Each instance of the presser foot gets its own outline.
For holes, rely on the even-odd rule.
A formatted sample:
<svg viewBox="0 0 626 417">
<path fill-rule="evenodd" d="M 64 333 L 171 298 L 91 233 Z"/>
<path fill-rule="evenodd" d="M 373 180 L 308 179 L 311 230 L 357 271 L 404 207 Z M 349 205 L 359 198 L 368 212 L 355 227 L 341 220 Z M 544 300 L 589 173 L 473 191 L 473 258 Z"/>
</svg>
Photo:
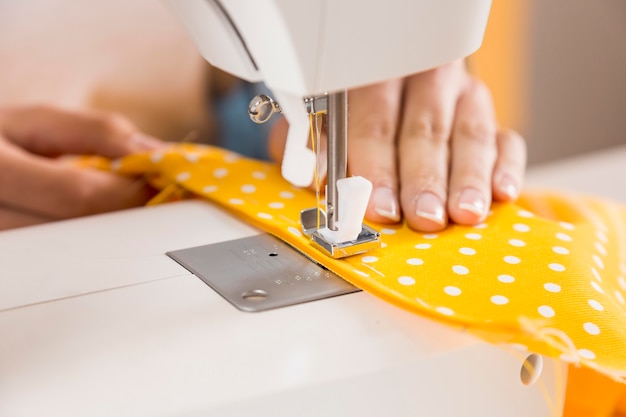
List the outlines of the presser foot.
<svg viewBox="0 0 626 417">
<path fill-rule="evenodd" d="M 368 226 L 363 224 L 361 231 L 356 239 L 342 242 L 338 242 L 332 241 L 319 232 L 321 229 L 326 227 L 326 216 L 323 210 L 316 208 L 306 209 L 301 211 L 301 219 L 302 229 L 305 234 L 310 237 L 313 245 L 322 252 L 335 259 L 342 258 L 358 254 L 381 247 L 381 233 Z"/>
</svg>

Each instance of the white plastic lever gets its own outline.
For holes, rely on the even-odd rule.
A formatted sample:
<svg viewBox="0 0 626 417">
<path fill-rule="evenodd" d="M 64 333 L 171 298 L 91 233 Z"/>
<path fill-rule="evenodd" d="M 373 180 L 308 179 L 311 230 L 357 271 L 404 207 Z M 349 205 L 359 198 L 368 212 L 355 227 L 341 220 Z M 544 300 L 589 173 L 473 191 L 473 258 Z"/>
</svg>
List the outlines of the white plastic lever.
<svg viewBox="0 0 626 417">
<path fill-rule="evenodd" d="M 337 181 L 338 206 L 339 208 L 338 219 L 335 223 L 337 230 L 335 231 L 331 230 L 326 227 L 319 229 L 319 233 L 330 242 L 339 243 L 356 240 L 362 230 L 362 224 L 372 190 L 372 183 L 364 177 L 356 176 L 344 178 Z"/>
<path fill-rule="evenodd" d="M 284 178 L 292 184 L 299 187 L 306 187 L 312 184 L 314 177 L 314 172 L 316 165 L 316 157 L 314 152 L 307 147 L 309 136 L 310 125 L 309 118 L 304 105 L 303 98 L 292 94 L 274 91 L 275 96 L 289 125 L 281 169 L 281 173 Z"/>
</svg>

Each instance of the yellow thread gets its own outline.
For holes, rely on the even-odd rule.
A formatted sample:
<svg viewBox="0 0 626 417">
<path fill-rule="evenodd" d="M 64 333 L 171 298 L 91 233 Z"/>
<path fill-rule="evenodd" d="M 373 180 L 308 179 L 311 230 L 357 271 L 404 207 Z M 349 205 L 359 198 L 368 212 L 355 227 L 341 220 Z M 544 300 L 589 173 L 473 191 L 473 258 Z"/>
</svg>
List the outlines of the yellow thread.
<svg viewBox="0 0 626 417">
<path fill-rule="evenodd" d="M 320 184 L 319 169 L 320 154 L 319 137 L 318 114 L 310 114 L 309 117 L 310 123 L 310 127 L 311 147 L 316 156 L 316 162 L 314 172 L 315 196 L 316 200 L 317 218 L 317 229 L 321 228 L 320 227 L 321 221 L 321 216 L 320 212 L 321 206 L 320 190 L 321 186 Z"/>
</svg>

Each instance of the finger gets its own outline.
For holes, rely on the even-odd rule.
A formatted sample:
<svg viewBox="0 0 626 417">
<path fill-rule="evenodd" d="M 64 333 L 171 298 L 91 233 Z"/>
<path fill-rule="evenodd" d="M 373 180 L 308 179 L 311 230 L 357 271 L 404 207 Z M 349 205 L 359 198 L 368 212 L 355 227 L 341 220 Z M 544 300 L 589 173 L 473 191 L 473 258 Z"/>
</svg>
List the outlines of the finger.
<svg viewBox="0 0 626 417">
<path fill-rule="evenodd" d="M 31 213 L 26 212 L 6 206 L 0 205 L 0 231 L 21 227 L 29 226 L 44 223 L 49 221 L 51 219 Z"/>
<path fill-rule="evenodd" d="M 443 229 L 447 222 L 446 204 L 447 198 L 449 141 L 461 80 L 460 75 L 464 70 L 457 62 L 430 71 L 412 76 L 407 81 L 403 119 L 399 140 L 401 195 L 403 213 L 410 227 L 417 230 L 431 232 Z"/>
<path fill-rule="evenodd" d="M 522 188 L 526 164 L 526 144 L 524 140 L 517 132 L 510 130 L 500 130 L 497 134 L 497 144 L 498 154 L 492 179 L 492 187 L 494 198 L 499 201 L 514 201 L 518 198 L 519 193 Z"/>
<path fill-rule="evenodd" d="M 118 115 L 93 112 L 72 112 L 48 106 L 32 106 L 30 107 L 17 107 L 0 110 L 0 132 L 6 139 L 31 152 L 45 156 L 56 156 L 66 154 L 93 154 L 115 158 L 131 153 L 157 149 L 163 146 L 163 142 L 140 132 L 128 119 Z"/>
<path fill-rule="evenodd" d="M 22 210 L 57 219 L 74 217 L 127 208 L 142 205 L 152 196 L 152 191 L 143 182 L 100 171 L 79 168 L 28 153 L 7 142 L 0 141 L 0 164 L 3 168 L 0 172 L 0 202 Z"/>
<path fill-rule="evenodd" d="M 400 79 L 352 90 L 349 94 L 348 167 L 350 174 L 362 176 L 373 182 L 373 189 L 366 213 L 366 217 L 370 220 L 383 223 L 398 222 L 401 217 L 398 194 L 398 189 L 396 151 L 396 140 L 400 109 L 402 98 L 403 80 Z"/>
<path fill-rule="evenodd" d="M 497 153 L 496 144 L 496 129 L 495 114 L 490 94 L 486 86 L 480 82 L 472 80 L 458 101 L 457 110 L 451 145 L 451 173 L 450 177 L 448 210 L 451 219 L 458 224 L 469 225 L 478 223 L 486 217 L 491 200 L 491 181 Z"/>
</svg>

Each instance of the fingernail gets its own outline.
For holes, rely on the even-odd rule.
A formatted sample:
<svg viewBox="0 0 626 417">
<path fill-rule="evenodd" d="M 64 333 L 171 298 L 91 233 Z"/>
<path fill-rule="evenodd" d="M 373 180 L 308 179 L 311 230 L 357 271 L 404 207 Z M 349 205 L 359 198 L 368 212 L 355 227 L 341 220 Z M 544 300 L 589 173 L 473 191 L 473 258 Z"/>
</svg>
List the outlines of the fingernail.
<svg viewBox="0 0 626 417">
<path fill-rule="evenodd" d="M 445 224 L 445 216 L 443 203 L 439 197 L 432 193 L 426 192 L 421 195 L 417 201 L 416 214 L 418 216 L 434 222 L 441 225 Z"/>
<path fill-rule="evenodd" d="M 371 199 L 375 212 L 379 215 L 395 222 L 400 221 L 400 216 L 398 206 L 395 195 L 392 189 L 387 187 L 376 187 L 372 194 Z"/>
<path fill-rule="evenodd" d="M 463 210 L 468 211 L 477 215 L 481 217 L 485 215 L 486 207 L 485 198 L 482 192 L 472 188 L 468 188 L 463 190 L 460 196 L 459 201 L 458 207 Z"/>
<path fill-rule="evenodd" d="M 507 196 L 511 200 L 517 199 L 518 195 L 518 189 L 515 182 L 510 175 L 504 175 L 501 179 L 499 183 L 499 190 Z"/>
<path fill-rule="evenodd" d="M 148 151 L 161 149 L 166 146 L 165 142 L 151 136 L 139 132 L 134 134 L 130 138 L 130 145 L 133 150 L 138 151 Z"/>
</svg>

